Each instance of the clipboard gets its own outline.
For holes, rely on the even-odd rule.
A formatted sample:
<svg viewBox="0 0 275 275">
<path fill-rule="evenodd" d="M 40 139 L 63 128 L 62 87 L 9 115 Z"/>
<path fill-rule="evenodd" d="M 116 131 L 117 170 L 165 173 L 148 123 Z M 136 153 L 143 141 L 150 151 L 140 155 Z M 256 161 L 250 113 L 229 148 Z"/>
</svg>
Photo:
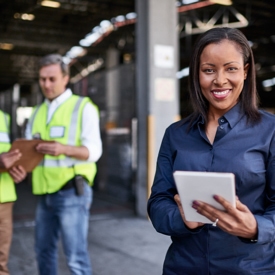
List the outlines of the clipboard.
<svg viewBox="0 0 275 275">
<path fill-rule="evenodd" d="M 37 139 L 30 140 L 24 139 L 16 139 L 12 144 L 10 150 L 19 149 L 22 154 L 21 158 L 17 161 L 14 163 L 12 167 L 20 165 L 27 171 L 25 172 L 30 172 L 41 162 L 44 157 L 44 154 L 40 153 L 35 150 L 36 145 L 40 143 L 51 143 L 55 141 L 48 141 Z M 0 170 L 0 172 L 4 172 L 8 170 L 9 169 L 4 169 L 4 168 Z"/>
<path fill-rule="evenodd" d="M 235 182 L 235 175 L 232 173 L 210 172 L 186 171 L 175 171 L 173 174 L 176 185 L 181 201 L 186 220 L 190 221 L 206 223 L 214 223 L 204 216 L 199 214 L 192 206 L 192 202 L 195 200 L 199 200 L 207 203 L 217 208 L 217 209 L 224 210 L 224 209 L 218 202 L 214 200 L 213 195 L 219 195 L 223 197 L 232 204 L 233 207 L 236 207 Z"/>
</svg>

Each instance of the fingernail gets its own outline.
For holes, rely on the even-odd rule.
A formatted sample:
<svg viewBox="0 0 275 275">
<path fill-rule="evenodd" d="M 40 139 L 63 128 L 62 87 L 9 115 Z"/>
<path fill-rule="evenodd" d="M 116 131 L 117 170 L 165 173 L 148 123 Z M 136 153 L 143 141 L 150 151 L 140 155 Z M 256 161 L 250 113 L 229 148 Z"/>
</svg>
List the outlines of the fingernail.
<svg viewBox="0 0 275 275">
<path fill-rule="evenodd" d="M 217 200 L 219 199 L 218 195 L 214 195 L 213 197 L 216 201 Z"/>
<path fill-rule="evenodd" d="M 197 201 L 193 201 L 193 206 L 200 206 L 200 203 Z"/>
</svg>

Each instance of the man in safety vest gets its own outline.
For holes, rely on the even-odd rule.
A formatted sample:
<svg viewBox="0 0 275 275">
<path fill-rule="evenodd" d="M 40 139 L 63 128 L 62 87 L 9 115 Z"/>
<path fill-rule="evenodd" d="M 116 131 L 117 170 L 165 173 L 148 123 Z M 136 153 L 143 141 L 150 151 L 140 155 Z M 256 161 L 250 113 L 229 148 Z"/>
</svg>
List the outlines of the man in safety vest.
<svg viewBox="0 0 275 275">
<path fill-rule="evenodd" d="M 26 172 L 22 166 L 16 166 L 12 167 L 15 162 L 20 159 L 21 153 L 17 150 L 9 151 L 11 146 L 10 143 L 9 131 L 10 119 L 9 115 L 5 113 L 0 110 L 0 177 L 0 275 L 5 275 L 9 274 L 7 265 L 8 261 L 9 253 L 12 237 L 12 211 L 14 202 L 17 198 L 14 183 L 18 183 L 22 181 L 26 176 Z"/>
<path fill-rule="evenodd" d="M 39 83 L 45 99 L 43 103 L 35 108 L 26 128 L 26 139 L 36 138 L 53 141 L 52 143 L 41 143 L 35 148 L 39 152 L 45 154 L 44 160 L 32 171 L 32 184 L 33 194 L 40 196 L 36 212 L 35 249 L 40 275 L 57 275 L 57 244 L 60 234 L 62 240 L 63 248 L 71 274 L 91 275 L 92 271 L 87 246 L 87 238 L 89 219 L 89 211 L 92 200 L 92 186 L 96 170 L 95 162 L 99 159 L 102 153 L 102 145 L 99 124 L 99 115 L 97 107 L 89 98 L 74 95 L 70 89 L 66 89 L 69 79 L 69 66 L 63 62 L 62 56 L 55 54 L 50 54 L 41 59 L 39 65 Z"/>
</svg>

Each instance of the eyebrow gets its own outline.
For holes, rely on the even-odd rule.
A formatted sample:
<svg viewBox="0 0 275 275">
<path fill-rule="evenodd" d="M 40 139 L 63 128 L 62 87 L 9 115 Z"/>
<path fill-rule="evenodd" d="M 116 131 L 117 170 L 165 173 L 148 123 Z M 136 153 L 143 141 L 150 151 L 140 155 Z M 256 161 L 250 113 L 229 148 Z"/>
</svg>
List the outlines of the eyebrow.
<svg viewBox="0 0 275 275">
<path fill-rule="evenodd" d="M 241 64 L 237 61 L 232 61 L 225 63 L 224 66 L 229 65 L 233 63 L 236 63 Z M 203 65 L 207 65 L 215 67 L 215 64 L 210 63 L 206 62 L 201 64 L 203 67 Z"/>
</svg>

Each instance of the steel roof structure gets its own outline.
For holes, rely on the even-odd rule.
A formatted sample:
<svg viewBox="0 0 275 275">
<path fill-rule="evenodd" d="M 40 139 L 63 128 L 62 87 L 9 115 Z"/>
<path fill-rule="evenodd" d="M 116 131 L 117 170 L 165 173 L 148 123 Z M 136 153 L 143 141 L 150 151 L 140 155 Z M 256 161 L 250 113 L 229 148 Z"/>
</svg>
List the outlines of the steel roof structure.
<svg viewBox="0 0 275 275">
<path fill-rule="evenodd" d="M 135 0 L 56 0 L 59 6 L 55 8 L 47 6 L 45 2 L 54 2 L 41 0 L 0 0 L 0 90 L 2 91 L 17 83 L 27 89 L 37 78 L 37 59 L 46 54 L 56 52 L 65 55 L 75 46 L 81 46 L 80 41 L 97 30 L 108 21 L 105 31 L 91 44 L 84 46 L 84 52 L 72 61 L 71 72 L 73 77 L 89 66 L 98 64 L 98 68 L 104 68 L 104 61 L 107 51 L 111 46 L 120 50 L 122 56 L 129 53 L 134 61 L 135 53 L 135 23 L 137 19 L 126 16 L 135 12 Z M 264 0 L 231 0 L 232 5 L 217 4 L 224 0 L 209 0 L 191 1 L 175 0 L 175 7 L 178 11 L 179 17 L 178 29 L 180 48 L 180 70 L 188 65 L 188 58 L 190 50 L 198 34 L 211 27 L 227 25 L 241 29 L 251 43 L 257 65 L 257 72 L 259 91 L 262 100 L 266 106 L 273 105 L 273 85 L 275 74 L 275 56 L 274 52 L 275 38 L 275 6 L 272 1 Z"/>
</svg>

